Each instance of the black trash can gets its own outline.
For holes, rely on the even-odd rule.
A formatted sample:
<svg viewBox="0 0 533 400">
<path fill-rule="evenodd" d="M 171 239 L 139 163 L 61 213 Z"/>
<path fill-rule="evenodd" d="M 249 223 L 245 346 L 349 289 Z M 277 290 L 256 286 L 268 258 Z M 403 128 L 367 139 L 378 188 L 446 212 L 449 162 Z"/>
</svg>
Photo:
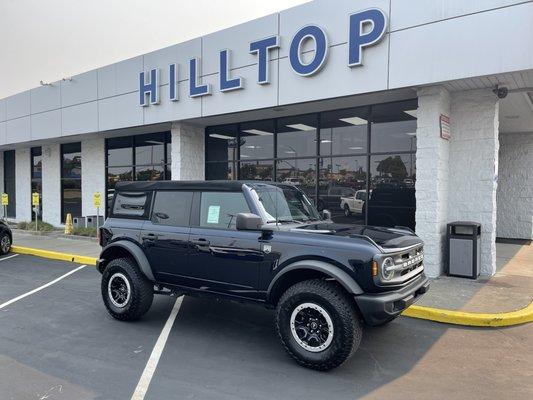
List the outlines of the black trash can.
<svg viewBox="0 0 533 400">
<path fill-rule="evenodd" d="M 469 278 L 473 279 L 477 279 L 480 273 L 481 237 L 481 224 L 469 221 L 458 221 L 447 224 L 447 267 L 448 275 L 452 276 Z"/>
</svg>

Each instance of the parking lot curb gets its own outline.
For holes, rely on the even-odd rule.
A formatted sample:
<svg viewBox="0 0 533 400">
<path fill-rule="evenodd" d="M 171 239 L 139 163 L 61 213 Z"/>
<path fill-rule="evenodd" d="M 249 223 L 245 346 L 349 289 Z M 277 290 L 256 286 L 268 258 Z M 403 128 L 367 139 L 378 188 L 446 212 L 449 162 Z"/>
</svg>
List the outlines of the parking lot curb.
<svg viewBox="0 0 533 400">
<path fill-rule="evenodd" d="M 70 254 L 40 249 L 18 246 L 12 246 L 12 252 L 20 254 L 25 254 L 45 258 L 62 261 L 72 262 L 80 264 L 96 265 L 97 258 L 93 257 Z"/>
<path fill-rule="evenodd" d="M 402 313 L 403 316 L 456 325 L 483 327 L 501 327 L 517 325 L 533 322 L 533 302 L 526 307 L 522 309 L 505 313 L 475 313 L 442 309 L 414 305 L 410 307 Z M 31 255 L 51 259 L 90 265 L 96 265 L 97 258 L 32 248 L 19 246 L 11 246 L 14 253 Z"/>
<path fill-rule="evenodd" d="M 443 323 L 466 326 L 487 327 L 502 327 L 518 325 L 533 322 L 533 302 L 526 307 L 519 310 L 503 313 L 475 313 L 434 308 L 414 305 L 410 307 L 402 313 L 403 316 L 434 321 Z"/>
</svg>

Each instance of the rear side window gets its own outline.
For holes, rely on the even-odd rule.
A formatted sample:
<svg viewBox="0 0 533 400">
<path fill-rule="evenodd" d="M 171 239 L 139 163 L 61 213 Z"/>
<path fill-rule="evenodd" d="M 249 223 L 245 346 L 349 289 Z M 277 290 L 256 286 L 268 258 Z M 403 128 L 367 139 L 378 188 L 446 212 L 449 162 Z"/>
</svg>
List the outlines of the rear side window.
<svg viewBox="0 0 533 400">
<path fill-rule="evenodd" d="M 151 196 L 149 192 L 118 192 L 115 196 L 112 212 L 112 217 L 125 218 L 139 218 L 137 219 L 147 218 L 149 213 L 150 203 Z"/>
<path fill-rule="evenodd" d="M 247 202 L 242 192 L 203 192 L 201 197 L 200 212 L 200 227 L 231 229 L 235 229 L 236 225 L 236 215 L 239 213 L 246 213 L 250 212 Z"/>
<path fill-rule="evenodd" d="M 189 226 L 190 213 L 193 194 L 192 192 L 178 191 L 158 191 L 155 195 L 152 217 L 152 223 L 160 225 L 173 226 Z"/>
</svg>

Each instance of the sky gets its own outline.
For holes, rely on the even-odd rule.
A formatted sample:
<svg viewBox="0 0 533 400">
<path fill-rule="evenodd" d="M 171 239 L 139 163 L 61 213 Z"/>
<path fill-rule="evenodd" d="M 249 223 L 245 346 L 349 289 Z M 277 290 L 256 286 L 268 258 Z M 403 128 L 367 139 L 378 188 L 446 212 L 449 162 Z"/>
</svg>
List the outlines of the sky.
<svg viewBox="0 0 533 400">
<path fill-rule="evenodd" d="M 51 82 L 203 35 L 304 3 L 308 0 L 107 0 L 0 0 L 0 98 L 39 86 L 40 81 Z"/>
</svg>

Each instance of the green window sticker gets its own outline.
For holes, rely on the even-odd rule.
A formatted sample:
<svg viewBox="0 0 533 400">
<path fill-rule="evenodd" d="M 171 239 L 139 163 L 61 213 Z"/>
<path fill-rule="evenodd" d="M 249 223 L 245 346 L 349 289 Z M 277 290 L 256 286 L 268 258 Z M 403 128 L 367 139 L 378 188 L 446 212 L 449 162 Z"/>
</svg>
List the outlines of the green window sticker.
<svg viewBox="0 0 533 400">
<path fill-rule="evenodd" d="M 209 206 L 207 219 L 207 223 L 214 224 L 218 224 L 219 222 L 220 210 L 220 206 Z"/>
</svg>

